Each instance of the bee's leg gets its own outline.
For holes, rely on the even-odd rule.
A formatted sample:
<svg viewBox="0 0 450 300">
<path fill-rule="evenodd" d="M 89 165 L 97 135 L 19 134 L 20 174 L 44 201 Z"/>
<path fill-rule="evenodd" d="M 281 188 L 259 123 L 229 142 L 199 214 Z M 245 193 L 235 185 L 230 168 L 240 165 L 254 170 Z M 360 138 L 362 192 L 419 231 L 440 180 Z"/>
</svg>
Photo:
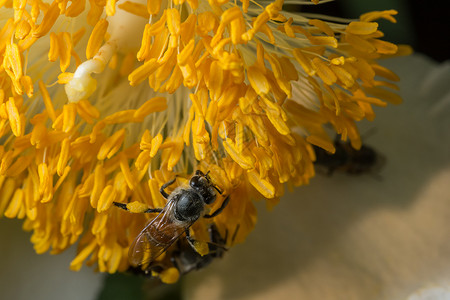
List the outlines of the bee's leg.
<svg viewBox="0 0 450 300">
<path fill-rule="evenodd" d="M 196 249 L 194 244 L 195 244 L 196 241 L 190 236 L 189 228 L 188 228 L 185 230 L 186 238 L 189 244 L 194 250 Z"/>
<path fill-rule="evenodd" d="M 228 237 L 228 230 L 227 228 L 225 232 L 225 236 L 223 239 L 219 232 L 217 227 L 215 223 L 211 223 L 208 227 L 208 231 L 209 235 L 211 241 L 215 243 L 225 243 Z"/>
<path fill-rule="evenodd" d="M 128 207 L 127 209 L 127 204 L 125 203 L 113 202 L 114 205 L 124 210 L 129 211 Z"/>
<path fill-rule="evenodd" d="M 240 228 L 240 224 L 237 224 L 236 228 L 231 238 L 231 243 L 234 243 L 235 239 Z"/>
<path fill-rule="evenodd" d="M 222 212 L 225 207 L 226 207 L 229 202 L 230 198 L 230 196 L 227 196 L 227 197 L 223 202 L 220 208 L 215 211 L 215 212 L 211 214 L 207 214 L 202 217 L 206 218 L 212 218 L 216 216 Z"/>
<path fill-rule="evenodd" d="M 162 208 L 150 208 L 146 210 L 142 213 L 160 213 L 162 210 Z"/>
<path fill-rule="evenodd" d="M 185 231 L 187 242 L 188 240 L 188 243 L 195 252 L 198 253 L 197 246 L 198 246 L 202 243 L 194 239 L 190 236 L 189 228 L 188 227 Z M 209 242 L 208 244 L 208 253 L 209 251 Z"/>
<path fill-rule="evenodd" d="M 124 210 L 129 211 L 131 211 L 128 208 L 126 203 L 113 202 L 114 205 Z M 162 208 L 150 208 L 146 210 L 141 213 L 158 213 L 162 211 Z"/>
<path fill-rule="evenodd" d="M 161 186 L 160 191 L 160 192 L 164 198 L 168 199 L 169 195 L 169 194 L 165 192 L 165 190 L 166 188 L 174 183 L 176 179 L 176 176 L 175 178 L 166 183 Z"/>
<path fill-rule="evenodd" d="M 219 248 L 221 250 L 228 250 L 225 246 L 224 244 L 220 244 L 212 242 L 204 242 L 193 239 L 190 235 L 189 228 L 185 230 L 186 236 L 187 241 L 194 251 L 198 253 L 197 246 L 198 245 L 202 243 L 206 243 L 208 246 L 208 254 L 212 254 L 218 252 Z"/>
<path fill-rule="evenodd" d="M 213 185 L 212 186 L 221 196 L 223 192 L 222 192 L 217 186 Z"/>
</svg>

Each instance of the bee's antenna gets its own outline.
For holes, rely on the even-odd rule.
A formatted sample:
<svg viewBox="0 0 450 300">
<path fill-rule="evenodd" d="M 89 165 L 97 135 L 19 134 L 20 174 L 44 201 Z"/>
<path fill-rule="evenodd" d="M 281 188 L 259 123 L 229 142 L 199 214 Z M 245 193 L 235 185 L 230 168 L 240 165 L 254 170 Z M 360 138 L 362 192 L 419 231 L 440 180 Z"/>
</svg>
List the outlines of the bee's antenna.
<svg viewBox="0 0 450 300">
<path fill-rule="evenodd" d="M 204 176 L 208 181 L 209 182 L 211 182 L 211 178 L 209 176 L 210 170 L 208 170 Z"/>
<path fill-rule="evenodd" d="M 221 194 L 223 193 L 224 192 L 220 190 L 216 185 L 212 184 L 210 185 L 220 194 Z M 209 182 L 211 182 L 211 178 L 208 176 L 210 172 L 210 170 L 208 170 L 204 176 L 206 177 Z"/>
</svg>

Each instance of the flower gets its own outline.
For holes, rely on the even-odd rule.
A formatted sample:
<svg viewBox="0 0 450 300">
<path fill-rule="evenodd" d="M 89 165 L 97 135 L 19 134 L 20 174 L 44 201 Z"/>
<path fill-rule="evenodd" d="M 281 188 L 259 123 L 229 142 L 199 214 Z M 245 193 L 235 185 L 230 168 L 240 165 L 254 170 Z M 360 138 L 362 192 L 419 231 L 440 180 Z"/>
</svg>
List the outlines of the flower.
<svg viewBox="0 0 450 300">
<path fill-rule="evenodd" d="M 79 270 L 84 262 L 97 265 L 100 271 L 112 273 L 128 269 L 127 251 L 130 244 L 151 216 L 130 214 L 112 206 L 113 202 L 128 203 L 128 210 L 140 213 L 148 207 L 162 207 L 166 202 L 159 192 L 161 186 L 178 175 L 178 184 L 185 183 L 196 169 L 208 171 L 212 181 L 232 198 L 228 207 L 213 220 L 223 236 L 236 231 L 235 237 L 227 241 L 228 246 L 243 241 L 256 222 L 256 212 L 251 199 L 266 198 L 270 207 L 275 204 L 284 191 L 284 185 L 295 186 L 306 184 L 314 175 L 312 144 L 333 152 L 334 146 L 326 130 L 328 123 L 357 149 L 362 145 L 355 121 L 375 118 L 371 105 L 386 106 L 387 102 L 398 104 L 402 99 L 392 91 L 398 78 L 394 73 L 376 63 L 375 59 L 404 52 L 404 48 L 382 40 L 376 19 L 383 18 L 395 22 L 393 10 L 368 13 L 353 21 L 338 20 L 325 16 L 313 19 L 301 14 L 282 11 L 283 1 L 269 3 L 222 1 L 128 1 L 117 3 L 113 0 L 67 1 L 61 0 L 49 2 L 35 1 L 0 1 L 2 21 L 0 52 L 2 56 L 0 124 L 2 143 L 0 150 L 0 216 L 25 219 L 24 229 L 34 231 L 31 240 L 37 253 L 59 253 L 78 242 L 78 254 L 70 265 L 73 270 Z M 191 229 L 194 238 L 207 237 L 208 220 L 200 219 Z M 176 280 L 177 274 L 172 267 L 158 274 L 166 283 Z M 216 201 L 211 210 L 217 209 L 222 201 Z"/>
<path fill-rule="evenodd" d="M 222 259 L 206 270 L 187 276 L 183 282 L 183 298 L 188 299 L 376 299 L 442 299 L 437 296 L 450 290 L 449 256 L 450 210 L 448 203 L 450 172 L 450 157 L 448 153 L 450 142 L 448 97 L 450 72 L 450 62 L 439 63 L 419 52 L 407 57 L 398 57 L 382 61 L 383 65 L 393 70 L 401 77 L 400 94 L 405 101 L 403 105 L 385 110 L 375 108 L 379 113 L 375 121 L 360 125 L 361 132 L 365 133 L 365 129 L 376 128 L 376 132 L 363 142 L 386 156 L 387 162 L 380 174 L 382 180 L 377 180 L 369 174 L 365 176 L 316 176 L 309 186 L 285 195 L 273 212 L 261 211 L 258 215 L 258 225 L 246 241 L 245 247 L 229 253 Z M 241 280 L 250 277 L 252 282 Z M 259 209 L 262 203 L 257 203 Z"/>
</svg>

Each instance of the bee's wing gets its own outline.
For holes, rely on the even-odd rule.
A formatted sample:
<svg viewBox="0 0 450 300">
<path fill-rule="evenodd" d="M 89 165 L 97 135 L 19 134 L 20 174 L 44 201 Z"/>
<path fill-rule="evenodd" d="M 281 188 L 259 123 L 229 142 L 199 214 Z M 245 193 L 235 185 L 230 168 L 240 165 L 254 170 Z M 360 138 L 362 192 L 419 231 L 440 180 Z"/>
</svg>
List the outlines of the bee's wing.
<svg viewBox="0 0 450 300">
<path fill-rule="evenodd" d="M 173 211 L 175 202 L 170 200 L 160 213 L 152 220 L 146 226 L 136 238 L 130 246 L 128 255 L 130 263 L 134 266 L 144 265 L 153 261 L 159 256 L 179 238 L 192 223 L 188 222 L 180 222 L 175 219 Z"/>
</svg>

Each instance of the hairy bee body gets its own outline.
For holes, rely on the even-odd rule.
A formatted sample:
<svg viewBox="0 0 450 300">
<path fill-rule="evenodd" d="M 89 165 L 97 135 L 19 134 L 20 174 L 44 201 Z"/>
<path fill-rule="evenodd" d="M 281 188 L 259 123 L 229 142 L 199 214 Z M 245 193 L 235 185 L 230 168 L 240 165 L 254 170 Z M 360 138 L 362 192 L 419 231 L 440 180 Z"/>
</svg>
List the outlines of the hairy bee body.
<svg viewBox="0 0 450 300">
<path fill-rule="evenodd" d="M 205 174 L 198 169 L 195 174 L 189 181 L 189 185 L 176 188 L 170 195 L 165 192 L 166 188 L 175 182 L 176 178 L 166 183 L 161 187 L 160 192 L 167 200 L 167 204 L 161 209 L 157 208 L 147 210 L 146 213 L 159 213 L 156 217 L 150 221 L 135 239 L 129 248 L 129 260 L 131 265 L 135 267 L 142 265 L 149 265 L 164 252 L 184 234 L 186 234 L 188 243 L 193 247 L 193 241 L 190 237 L 189 233 L 189 229 L 199 218 L 212 218 L 221 213 L 228 203 L 230 198 L 226 197 L 220 208 L 211 214 L 205 214 L 205 206 L 211 204 L 216 200 L 216 191 L 220 194 L 222 193 L 211 181 L 207 173 Z M 113 203 L 123 209 L 128 210 L 125 203 Z"/>
</svg>

